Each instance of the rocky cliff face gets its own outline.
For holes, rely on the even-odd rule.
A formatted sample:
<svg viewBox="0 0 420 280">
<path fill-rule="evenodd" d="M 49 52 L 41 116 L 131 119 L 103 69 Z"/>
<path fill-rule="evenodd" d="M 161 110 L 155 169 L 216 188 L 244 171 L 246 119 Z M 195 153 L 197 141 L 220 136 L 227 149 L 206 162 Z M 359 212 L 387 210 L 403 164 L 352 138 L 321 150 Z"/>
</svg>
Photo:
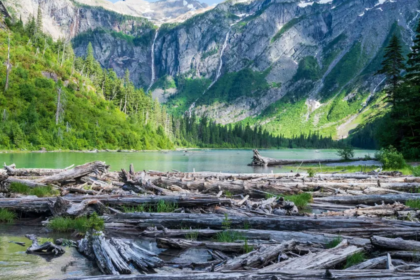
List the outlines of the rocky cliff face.
<svg viewBox="0 0 420 280">
<path fill-rule="evenodd" d="M 80 0 L 100 7 L 81 5 L 69 0 L 41 0 L 47 27 L 52 35 L 57 29 L 61 32 L 58 37 L 73 38 L 76 55 L 84 55 L 89 41 L 93 44 L 95 55 L 104 67 L 113 67 L 121 77 L 126 69 L 131 70 L 133 83 L 146 89 L 153 83 L 153 94 L 167 102 L 170 109 L 177 113 L 189 112 L 207 116 L 221 123 L 244 121 L 262 125 L 274 132 L 290 135 L 314 131 L 338 137 L 346 137 L 349 131 L 371 114 L 375 106 L 381 106 L 375 98 L 383 84 L 383 77 L 374 75 L 382 59 L 384 47 L 392 34 L 397 34 L 405 44 L 407 52 L 414 36 L 413 30 L 419 18 L 419 1 L 412 0 L 230 0 L 205 13 L 193 17 L 182 23 L 155 26 L 145 19 L 122 15 L 111 11 L 99 0 Z M 7 6 L 13 6 L 14 14 L 36 12 L 38 0 L 5 0 Z M 169 10 L 176 10 L 178 1 L 159 1 L 157 5 L 164 5 Z"/>
<path fill-rule="evenodd" d="M 382 0 L 340 0 L 300 1 L 266 0 L 264 1 L 242 1 L 238 3 L 227 2 L 204 14 L 161 34 L 156 41 L 156 66 L 160 77 L 167 75 L 175 77 L 183 75 L 193 79 L 205 78 L 216 83 L 206 91 L 188 104 L 199 115 L 206 115 L 222 123 L 228 123 L 246 120 L 267 125 L 277 118 L 277 124 L 281 125 L 281 112 L 273 113 L 274 107 L 285 107 L 281 103 L 296 104 L 304 100 L 305 105 L 301 108 L 296 122 L 302 131 L 319 130 L 329 123 L 335 122 L 334 126 L 346 124 L 350 118 L 356 119 L 367 100 L 383 79 L 372 74 L 378 69 L 382 56 L 383 48 L 392 33 L 398 34 L 407 46 L 412 43 L 413 29 L 419 16 L 419 2 L 415 0 L 386 1 Z M 261 75 L 266 82 L 255 88 L 243 94 L 236 95 L 237 90 L 231 84 L 248 85 L 244 79 L 250 75 L 235 76 L 231 73 L 243 73 L 247 68 L 255 80 Z M 351 108 L 347 111 L 353 115 L 331 116 L 331 104 L 338 95 Z M 347 131 L 342 132 L 336 132 L 335 136 L 346 136 Z M 230 74 L 231 79 L 222 79 Z M 361 104 L 353 106 L 354 101 Z"/>
</svg>

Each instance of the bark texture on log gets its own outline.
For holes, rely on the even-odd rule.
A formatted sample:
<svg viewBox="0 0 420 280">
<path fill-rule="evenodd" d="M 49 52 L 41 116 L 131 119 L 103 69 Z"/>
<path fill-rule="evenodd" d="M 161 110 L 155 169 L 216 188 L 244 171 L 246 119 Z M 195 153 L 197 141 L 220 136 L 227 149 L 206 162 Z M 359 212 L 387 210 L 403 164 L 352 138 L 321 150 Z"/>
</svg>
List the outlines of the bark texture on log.
<svg viewBox="0 0 420 280">
<path fill-rule="evenodd" d="M 341 243 L 334 248 L 325 250 L 318 253 L 310 253 L 301 257 L 292 259 L 282 262 L 265 267 L 261 271 L 269 272 L 281 270 L 297 270 L 320 269 L 324 269 L 331 268 L 335 265 L 346 260 L 347 257 L 359 252 L 363 252 L 363 249 L 355 246 L 349 245 L 347 240 L 343 240 Z"/>
<path fill-rule="evenodd" d="M 383 248 L 399 250 L 412 251 L 419 251 L 420 249 L 420 242 L 416 241 L 406 240 L 401 239 L 403 238 L 389 238 L 377 236 L 372 236 L 371 239 L 372 244 L 378 247 Z"/>
<path fill-rule="evenodd" d="M 57 174 L 52 175 L 41 179 L 38 182 L 46 184 L 54 184 L 76 179 L 87 175 L 91 173 L 95 173 L 96 175 L 100 175 L 108 171 L 109 165 L 107 165 L 103 162 L 97 161 L 74 167 L 74 169 L 66 170 Z"/>
</svg>

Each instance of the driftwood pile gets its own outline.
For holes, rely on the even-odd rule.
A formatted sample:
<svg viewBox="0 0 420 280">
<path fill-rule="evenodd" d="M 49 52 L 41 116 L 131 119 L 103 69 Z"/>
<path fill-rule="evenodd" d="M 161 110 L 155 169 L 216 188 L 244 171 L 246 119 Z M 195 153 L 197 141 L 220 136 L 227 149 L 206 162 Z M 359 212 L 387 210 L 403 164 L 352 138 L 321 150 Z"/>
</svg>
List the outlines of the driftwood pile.
<svg viewBox="0 0 420 280">
<path fill-rule="evenodd" d="M 420 179 L 395 173 L 318 174 L 312 178 L 305 174 L 234 174 L 203 172 L 194 173 L 147 171 L 135 172 L 134 167 L 118 172 L 108 172 L 109 166 L 102 162 L 95 162 L 62 170 L 46 169 L 20 169 L 13 165 L 5 166 L 4 172 L 0 174 L 0 208 L 8 209 L 24 215 L 40 215 L 48 219 L 59 216 L 70 217 L 88 216 L 95 212 L 105 220 L 104 232 L 90 232 L 76 244 L 80 252 L 96 262 L 101 271 L 109 276 L 91 277 L 86 279 L 314 279 L 420 279 L 420 259 L 417 255 L 420 245 L 418 239 L 420 232 L 419 211 L 406 206 L 406 201 L 419 199 Z M 205 248 L 211 257 L 207 262 L 175 261 L 165 261 L 158 255 L 137 245 L 135 240 L 149 237 L 155 240 L 158 247 L 179 250 L 194 248 Z M 53 197 L 35 198 L 9 192 L 12 183 L 20 183 L 32 188 L 49 185 L 58 190 L 60 195 Z M 313 198 L 306 210 L 281 196 L 305 193 L 311 193 Z M 53 244 L 39 245 L 34 236 L 28 236 L 33 241 L 32 250 L 60 255 L 62 248 Z M 158 203 L 171 204 L 173 208 L 170 213 L 153 213 Z M 217 242 L 217 236 L 223 233 L 241 237 L 229 242 Z M 348 258 L 363 254 L 363 262 L 345 268 Z M 131 208 L 139 209 L 142 204 L 149 212 L 126 212 Z M 113 237 L 119 233 L 124 234 L 124 239 Z M 139 273 L 148 275 L 126 275 Z"/>
</svg>

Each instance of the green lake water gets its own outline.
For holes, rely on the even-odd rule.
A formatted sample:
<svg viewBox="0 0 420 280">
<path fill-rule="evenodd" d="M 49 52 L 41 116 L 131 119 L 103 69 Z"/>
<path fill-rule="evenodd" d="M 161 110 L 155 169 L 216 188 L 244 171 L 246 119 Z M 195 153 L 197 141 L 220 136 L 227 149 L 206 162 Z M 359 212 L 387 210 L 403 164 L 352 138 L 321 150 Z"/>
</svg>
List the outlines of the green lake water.
<svg viewBox="0 0 420 280">
<path fill-rule="evenodd" d="M 15 163 L 18 168 L 64 168 L 73 164 L 78 165 L 97 160 L 104 161 L 111 166 L 111 170 L 117 171 L 123 168 L 127 169 L 132 162 L 136 170 L 147 170 L 170 171 L 174 169 L 185 172 L 200 171 L 225 172 L 238 173 L 257 173 L 286 172 L 290 171 L 290 167 L 269 167 L 267 168 L 246 166 L 252 161 L 253 154 L 252 150 L 188 150 L 187 152 L 183 151 L 174 151 L 162 152 L 158 151 L 127 153 L 106 152 L 92 153 L 67 152 L 57 153 L 6 153 L 0 154 L 0 162 L 8 164 Z M 315 159 L 337 159 L 336 150 L 292 149 L 283 149 L 279 150 L 260 150 L 260 153 L 264 156 L 280 159 L 302 160 Z M 363 157 L 366 155 L 374 156 L 375 151 L 371 150 L 355 150 L 355 157 Z M 370 165 L 376 163 L 371 161 L 369 162 L 356 162 L 351 164 L 364 164 Z"/>
</svg>

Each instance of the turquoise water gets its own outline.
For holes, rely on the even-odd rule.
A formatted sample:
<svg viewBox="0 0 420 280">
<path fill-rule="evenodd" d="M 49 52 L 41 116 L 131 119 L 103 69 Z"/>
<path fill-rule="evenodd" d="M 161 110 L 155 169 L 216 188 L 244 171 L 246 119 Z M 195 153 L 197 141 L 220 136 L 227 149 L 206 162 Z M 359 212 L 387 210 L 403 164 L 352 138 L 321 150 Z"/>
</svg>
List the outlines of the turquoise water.
<svg viewBox="0 0 420 280">
<path fill-rule="evenodd" d="M 104 161 L 111 166 L 111 170 L 119 170 L 123 168 L 127 169 L 132 162 L 136 170 L 147 170 L 170 171 L 174 169 L 185 172 L 200 171 L 225 172 L 238 173 L 258 173 L 283 172 L 290 171 L 290 167 L 267 167 L 269 168 L 247 166 L 252 160 L 253 153 L 252 150 L 188 150 L 187 152 L 183 151 L 171 151 L 165 152 L 155 151 L 147 152 L 125 153 L 108 152 L 90 153 L 67 152 L 57 153 L 6 153 L 0 154 L 0 162 L 8 164 L 15 163 L 18 168 L 64 168 L 73 164 L 78 165 L 97 160 Z M 337 159 L 336 150 L 292 149 L 283 149 L 279 150 L 260 150 L 260 153 L 264 156 L 280 159 L 307 160 L 308 159 Z M 371 150 L 355 150 L 355 157 L 363 157 L 366 155 L 374 156 L 375 151 Z"/>
</svg>

